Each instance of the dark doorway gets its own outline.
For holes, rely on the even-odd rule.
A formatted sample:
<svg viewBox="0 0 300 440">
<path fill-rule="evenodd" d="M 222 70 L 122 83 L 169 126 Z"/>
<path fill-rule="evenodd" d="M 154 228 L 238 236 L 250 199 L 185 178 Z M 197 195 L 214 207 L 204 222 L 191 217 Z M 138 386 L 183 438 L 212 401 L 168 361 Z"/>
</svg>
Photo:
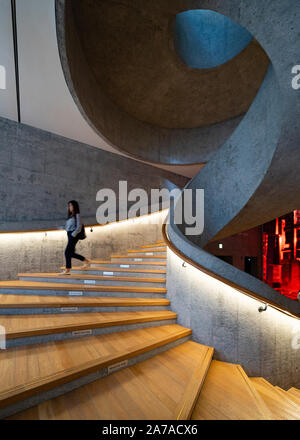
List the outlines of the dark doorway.
<svg viewBox="0 0 300 440">
<path fill-rule="evenodd" d="M 232 265 L 233 265 L 233 256 L 219 256 L 217 257 L 224 261 Z"/>
<path fill-rule="evenodd" d="M 258 258 L 256 257 L 245 257 L 245 272 L 255 277 L 258 277 Z"/>
</svg>

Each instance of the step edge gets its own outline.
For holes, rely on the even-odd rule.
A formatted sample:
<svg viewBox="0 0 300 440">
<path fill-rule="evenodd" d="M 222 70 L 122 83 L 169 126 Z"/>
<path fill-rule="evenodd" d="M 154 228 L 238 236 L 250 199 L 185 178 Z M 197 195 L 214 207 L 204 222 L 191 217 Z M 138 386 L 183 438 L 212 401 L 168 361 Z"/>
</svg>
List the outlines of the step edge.
<svg viewBox="0 0 300 440">
<path fill-rule="evenodd" d="M 59 273 L 55 274 L 35 273 L 18 273 L 17 277 L 28 278 L 40 278 L 47 279 L 45 278 L 56 279 L 71 279 L 76 280 L 76 279 L 80 280 L 89 279 L 103 281 L 103 280 L 112 281 L 140 282 L 147 283 L 166 283 L 166 278 L 129 277 L 117 276 L 90 275 L 78 274 L 73 273 L 70 275 L 59 275 Z M 25 281 L 27 280 L 22 280 Z"/>
<path fill-rule="evenodd" d="M 26 284 L 22 285 L 4 284 L 0 284 L 0 295 L 1 293 L 1 289 L 10 290 L 48 290 L 67 291 L 72 290 L 97 292 L 98 291 L 126 292 L 157 293 L 166 293 L 167 289 L 163 287 L 133 286 L 104 285 L 94 285 L 92 286 L 80 284 L 57 283 L 41 282 L 35 282 L 39 284 Z M 33 281 L 21 281 L 24 283 L 36 283 Z"/>
<path fill-rule="evenodd" d="M 299 420 L 300 416 L 295 413 L 295 410 L 293 406 L 279 398 L 277 394 L 274 390 L 270 390 L 259 381 L 254 381 L 255 387 L 256 387 L 259 394 L 263 394 L 265 392 L 267 398 L 272 400 L 274 405 L 276 405 L 278 411 L 281 411 L 281 414 L 283 418 L 283 420 L 290 420 L 291 415 L 294 419 Z M 274 420 L 276 416 L 274 412 L 275 411 L 270 410 L 273 415 L 274 413 L 273 420 Z M 252 378 L 255 379 L 259 379 L 257 378 Z M 280 405 L 282 406 L 277 406 Z"/>
<path fill-rule="evenodd" d="M 177 314 L 171 311 L 164 312 L 160 311 L 158 312 L 148 312 L 151 313 L 157 313 L 157 316 L 140 317 L 124 319 L 120 319 L 115 321 L 97 322 L 93 321 L 85 323 L 79 324 L 67 324 L 69 325 L 51 327 L 35 329 L 28 329 L 20 331 L 10 332 L 8 331 L 6 334 L 6 340 L 15 339 L 34 336 L 60 333 L 68 331 L 69 332 L 79 330 L 87 330 L 97 328 L 101 328 L 114 327 L 120 325 L 126 325 L 138 323 L 177 319 Z M 67 315 L 72 317 L 72 314 Z"/>
<path fill-rule="evenodd" d="M 274 419 L 271 411 L 260 394 L 256 389 L 251 380 L 241 365 L 237 365 L 237 368 L 240 373 L 241 374 L 248 389 L 253 398 L 252 400 L 255 402 L 257 408 L 261 414 L 264 418 L 264 420 L 272 420 Z"/>
<path fill-rule="evenodd" d="M 100 299 L 100 301 L 96 301 L 93 297 L 82 297 L 82 302 L 77 299 L 71 303 L 67 301 L 61 302 L 54 301 L 57 297 L 56 295 L 52 296 L 41 296 L 44 298 L 53 298 L 53 301 L 53 302 L 47 301 L 46 303 L 42 302 L 11 303 L 5 303 L 0 305 L 0 310 L 4 309 L 33 308 L 50 308 L 73 307 L 112 307 L 143 306 L 161 306 L 170 305 L 170 300 L 166 298 L 141 298 L 121 297 L 111 298 L 110 301 L 102 302 L 101 303 L 101 299 L 105 299 L 110 297 L 95 297 L 96 299 Z M 37 295 L 17 295 L 18 299 L 20 297 L 40 297 Z M 86 298 L 93 298 L 93 300 L 88 302 Z M 9 298 L 14 295 L 7 295 Z M 116 301 L 119 299 L 124 301 Z M 65 297 L 58 297 L 61 298 Z"/>
<path fill-rule="evenodd" d="M 145 345 L 137 346 L 120 354 L 114 355 L 108 355 L 105 359 L 101 358 L 101 362 L 99 362 L 100 358 L 98 359 L 83 363 L 79 366 L 74 367 L 63 371 L 46 376 L 42 379 L 30 381 L 28 384 L 8 389 L 0 393 L 0 408 L 4 408 L 17 402 L 47 390 L 71 381 L 77 378 L 122 361 L 136 356 L 143 353 L 148 352 L 158 347 L 162 346 L 190 335 L 193 334 L 191 330 L 184 327 L 174 333 L 174 334 L 159 338 L 154 342 Z"/>
<path fill-rule="evenodd" d="M 276 386 L 274 387 L 277 393 L 284 398 L 287 403 L 295 408 L 299 411 L 299 415 L 300 413 L 300 397 L 299 400 L 299 404 L 290 397 L 292 395 L 287 393 L 287 392 L 279 387 Z"/>
<path fill-rule="evenodd" d="M 286 407 L 287 411 L 289 408 L 292 412 L 295 405 L 299 410 L 299 406 L 298 406 L 290 399 L 289 399 L 288 395 L 286 396 L 282 393 L 286 393 L 287 392 L 283 390 L 278 387 L 274 386 L 264 378 L 262 377 L 256 377 L 252 378 L 254 382 L 265 389 L 271 399 L 275 400 L 279 400 L 282 404 L 282 397 L 284 396 L 286 400 L 285 400 L 284 404 L 285 404 L 291 408 Z"/>
<path fill-rule="evenodd" d="M 180 402 L 177 406 L 175 413 L 175 420 L 190 420 L 194 409 L 200 394 L 208 372 L 210 367 L 214 352 L 214 348 L 206 346 L 206 350 L 205 355 L 202 359 L 200 365 L 197 366 L 188 383 L 185 391 Z M 196 381 L 196 387 L 194 386 Z"/>
</svg>

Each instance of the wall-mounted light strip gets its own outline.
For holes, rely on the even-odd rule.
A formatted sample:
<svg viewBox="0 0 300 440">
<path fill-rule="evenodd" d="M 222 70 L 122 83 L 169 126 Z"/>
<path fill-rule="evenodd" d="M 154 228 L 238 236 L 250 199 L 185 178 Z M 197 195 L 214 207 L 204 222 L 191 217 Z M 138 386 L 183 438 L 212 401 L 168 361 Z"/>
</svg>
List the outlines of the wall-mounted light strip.
<svg viewBox="0 0 300 440">
<path fill-rule="evenodd" d="M 20 101 L 20 95 L 19 74 L 19 64 L 18 51 L 17 30 L 16 9 L 16 4 L 15 0 L 11 0 L 12 23 L 13 35 L 14 52 L 15 70 L 16 90 L 17 102 L 18 122 L 21 122 Z"/>
<path fill-rule="evenodd" d="M 140 219 L 145 220 L 150 217 L 161 215 L 164 213 L 168 214 L 168 208 L 151 213 L 146 214 L 136 217 L 114 221 L 115 222 L 110 222 L 104 225 L 96 224 L 90 224 L 92 225 L 85 224 L 85 229 L 91 229 L 92 233 L 94 229 L 101 228 L 116 225 L 130 223 L 139 222 Z M 10 231 L 8 230 L 4 231 L 0 231 L 0 235 L 17 234 L 32 234 L 37 233 L 58 232 L 64 230 L 61 228 L 40 228 L 42 229 L 28 230 L 14 230 Z"/>
</svg>

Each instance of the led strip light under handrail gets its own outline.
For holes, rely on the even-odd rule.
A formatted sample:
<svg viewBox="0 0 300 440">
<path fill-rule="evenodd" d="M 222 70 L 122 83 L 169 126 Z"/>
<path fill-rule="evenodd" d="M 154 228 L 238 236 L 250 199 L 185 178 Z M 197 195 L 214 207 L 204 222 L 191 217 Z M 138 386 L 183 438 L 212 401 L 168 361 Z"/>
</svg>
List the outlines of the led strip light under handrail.
<svg viewBox="0 0 300 440">
<path fill-rule="evenodd" d="M 180 258 L 187 263 L 206 274 L 218 280 L 240 292 L 245 295 L 253 299 L 263 303 L 272 308 L 273 308 L 282 313 L 293 318 L 300 320 L 300 316 L 292 312 L 286 308 L 277 304 L 277 303 L 269 300 L 255 293 L 232 282 L 199 264 L 187 256 L 183 253 L 171 242 L 167 233 L 167 226 L 165 222 L 162 227 L 163 240 L 164 240 L 166 245 Z"/>
</svg>

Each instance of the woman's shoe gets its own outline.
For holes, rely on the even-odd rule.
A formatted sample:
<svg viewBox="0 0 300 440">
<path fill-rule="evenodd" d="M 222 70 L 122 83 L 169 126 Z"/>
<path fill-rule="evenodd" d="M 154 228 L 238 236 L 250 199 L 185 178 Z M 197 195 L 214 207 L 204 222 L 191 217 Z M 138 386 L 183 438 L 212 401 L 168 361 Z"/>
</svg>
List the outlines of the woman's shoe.
<svg viewBox="0 0 300 440">
<path fill-rule="evenodd" d="M 86 259 L 84 262 L 84 265 L 81 267 L 83 268 L 86 269 L 84 268 L 89 268 L 91 264 L 91 260 Z"/>
<path fill-rule="evenodd" d="M 66 270 L 62 272 L 57 275 L 71 275 L 70 269 L 69 271 L 67 270 Z"/>
</svg>

